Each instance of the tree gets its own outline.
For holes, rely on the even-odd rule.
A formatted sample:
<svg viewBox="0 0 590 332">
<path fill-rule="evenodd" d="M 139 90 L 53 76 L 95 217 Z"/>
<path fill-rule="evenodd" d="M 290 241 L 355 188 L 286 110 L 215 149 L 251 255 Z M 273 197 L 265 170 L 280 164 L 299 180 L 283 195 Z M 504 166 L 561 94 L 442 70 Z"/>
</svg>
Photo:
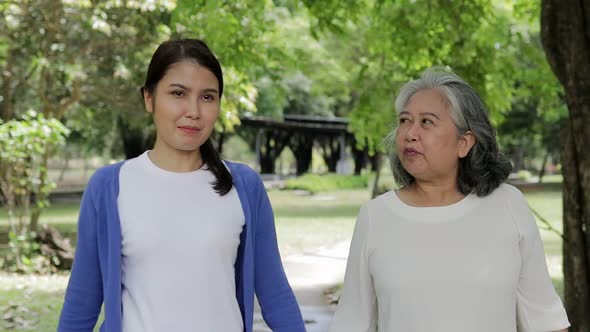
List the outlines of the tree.
<svg viewBox="0 0 590 332">
<path fill-rule="evenodd" d="M 21 126 L 13 125 L 8 127 L 7 137 L 18 137 L 18 129 L 26 125 L 26 120 L 16 120 L 28 109 L 38 110 L 44 121 L 64 121 L 74 109 L 87 110 L 91 104 L 98 110 L 108 108 L 114 115 L 112 102 L 121 91 L 128 91 L 130 84 L 126 61 L 133 63 L 132 56 L 145 49 L 146 43 L 159 34 L 154 32 L 158 26 L 157 22 L 167 13 L 166 1 L 157 1 L 144 4 L 137 2 L 122 3 L 118 1 L 75 1 L 31 0 L 4 2 L 0 3 L 0 14 L 4 19 L 0 21 L 0 109 L 0 118 L 8 123 L 21 122 Z M 54 149 L 49 139 L 37 148 L 28 148 L 26 160 L 34 162 L 30 168 L 36 171 L 34 178 L 21 173 L 19 181 L 25 183 L 30 180 L 35 180 L 35 188 L 43 188 L 28 191 L 26 197 L 33 202 L 26 211 L 28 222 L 23 225 L 22 233 L 38 230 L 39 219 L 43 209 L 47 206 L 47 199 L 51 186 L 47 173 L 48 160 Z M 57 126 L 42 125 L 47 137 L 55 137 L 61 135 Z M 95 123 L 109 123 L 109 117 L 95 116 L 98 121 L 87 124 L 87 128 L 101 128 Z M 11 199 L 5 195 L 11 192 L 3 190 L 4 199 Z M 76 119 L 79 124 L 86 117 L 82 116 Z M 82 133 L 91 132 L 80 128 L 75 128 Z M 112 88 L 125 87 L 114 93 Z M 45 237 L 47 241 L 54 242 L 55 239 Z"/>
<path fill-rule="evenodd" d="M 590 177 L 590 155 L 587 150 L 590 145 L 590 78 L 590 7 L 587 2 L 572 0 L 563 1 L 551 0 L 542 0 L 541 5 L 541 36 L 547 59 L 553 71 L 565 90 L 565 98 L 568 108 L 569 118 L 561 136 L 563 174 L 564 178 L 564 200 L 563 204 L 564 228 L 564 240 L 563 255 L 565 298 L 569 316 L 572 323 L 571 331 L 575 332 L 590 331 L 590 230 Z"/>
<path fill-rule="evenodd" d="M 8 260 L 13 260 L 15 270 L 24 272 L 37 269 L 32 256 L 37 256 L 37 252 L 30 249 L 39 247 L 30 243 L 36 238 L 37 225 L 32 223 L 36 221 L 30 218 L 31 211 L 40 211 L 49 204 L 47 193 L 53 188 L 54 184 L 46 181 L 47 168 L 44 162 L 47 156 L 65 144 L 65 138 L 69 132 L 57 119 L 47 119 L 41 114 L 30 112 L 19 119 L 14 119 L 4 123 L 0 120 L 0 204 L 6 208 L 10 227 L 9 239 L 13 258 Z M 54 265 L 62 265 L 66 257 L 71 260 L 74 256 L 60 250 L 45 250 L 49 255 L 59 259 L 53 259 Z M 49 262 L 45 258 L 40 262 Z"/>
</svg>

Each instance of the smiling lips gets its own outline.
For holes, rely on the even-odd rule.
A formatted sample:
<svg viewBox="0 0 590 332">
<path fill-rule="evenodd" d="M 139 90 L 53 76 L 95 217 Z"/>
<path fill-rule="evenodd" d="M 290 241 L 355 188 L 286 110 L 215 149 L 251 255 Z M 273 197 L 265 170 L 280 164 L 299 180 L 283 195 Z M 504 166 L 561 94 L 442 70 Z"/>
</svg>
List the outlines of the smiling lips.
<svg viewBox="0 0 590 332">
<path fill-rule="evenodd" d="M 186 134 L 190 134 L 190 135 L 199 133 L 201 130 L 200 128 L 192 126 L 178 126 L 177 128 L 181 131 Z"/>
</svg>

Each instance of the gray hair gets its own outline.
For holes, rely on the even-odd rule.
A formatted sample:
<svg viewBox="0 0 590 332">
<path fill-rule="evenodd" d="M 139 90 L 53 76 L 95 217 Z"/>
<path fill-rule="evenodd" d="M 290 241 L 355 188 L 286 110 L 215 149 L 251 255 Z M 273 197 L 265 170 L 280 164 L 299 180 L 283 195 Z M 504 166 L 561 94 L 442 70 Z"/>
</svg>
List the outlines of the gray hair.
<svg viewBox="0 0 590 332">
<path fill-rule="evenodd" d="M 470 131 L 475 137 L 475 143 L 467 155 L 459 160 L 459 167 L 457 181 L 458 189 L 464 194 L 474 193 L 481 197 L 488 195 L 506 180 L 512 168 L 510 161 L 500 152 L 496 138 L 496 133 L 489 119 L 487 108 L 484 102 L 474 89 L 458 76 L 448 69 L 443 67 L 432 67 L 423 72 L 422 76 L 403 85 L 395 101 L 396 112 L 399 113 L 404 110 L 413 95 L 422 90 L 436 89 L 443 95 L 448 103 L 450 114 L 460 136 Z M 414 182 L 415 178 L 404 169 L 395 147 L 396 126 L 385 140 L 392 172 L 397 183 L 401 186 L 406 186 Z"/>
</svg>

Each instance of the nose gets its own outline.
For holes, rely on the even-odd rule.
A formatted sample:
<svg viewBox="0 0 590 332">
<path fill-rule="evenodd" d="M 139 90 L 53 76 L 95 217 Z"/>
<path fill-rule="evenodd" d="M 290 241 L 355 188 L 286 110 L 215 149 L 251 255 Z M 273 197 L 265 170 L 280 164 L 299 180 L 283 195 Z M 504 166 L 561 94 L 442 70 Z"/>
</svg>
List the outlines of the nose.
<svg viewBox="0 0 590 332">
<path fill-rule="evenodd" d="M 412 123 L 409 127 L 406 132 L 405 138 L 407 142 L 416 142 L 419 135 L 419 124 L 417 123 Z"/>
<path fill-rule="evenodd" d="M 192 119 L 199 119 L 201 114 L 201 106 L 198 100 L 195 100 L 188 105 L 188 108 L 185 114 L 186 117 Z"/>
</svg>

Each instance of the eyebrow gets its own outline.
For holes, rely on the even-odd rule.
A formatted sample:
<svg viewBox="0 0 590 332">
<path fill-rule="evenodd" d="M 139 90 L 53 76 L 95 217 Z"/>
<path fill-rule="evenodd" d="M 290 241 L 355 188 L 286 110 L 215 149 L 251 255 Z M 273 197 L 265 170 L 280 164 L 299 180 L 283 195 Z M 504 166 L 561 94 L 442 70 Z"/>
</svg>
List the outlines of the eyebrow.
<svg viewBox="0 0 590 332">
<path fill-rule="evenodd" d="M 177 83 L 172 83 L 168 86 L 171 87 L 178 87 L 185 90 L 189 91 L 193 90 L 192 89 L 184 85 Z M 207 88 L 203 90 L 203 92 L 210 93 L 214 93 L 219 94 L 218 90 L 213 88 Z"/>
<path fill-rule="evenodd" d="M 439 121 L 440 119 L 440 117 L 435 114 L 431 112 L 422 112 L 418 114 L 423 115 L 429 115 L 434 117 L 438 119 Z M 410 115 L 410 113 L 406 111 L 401 111 L 399 115 Z"/>
</svg>

